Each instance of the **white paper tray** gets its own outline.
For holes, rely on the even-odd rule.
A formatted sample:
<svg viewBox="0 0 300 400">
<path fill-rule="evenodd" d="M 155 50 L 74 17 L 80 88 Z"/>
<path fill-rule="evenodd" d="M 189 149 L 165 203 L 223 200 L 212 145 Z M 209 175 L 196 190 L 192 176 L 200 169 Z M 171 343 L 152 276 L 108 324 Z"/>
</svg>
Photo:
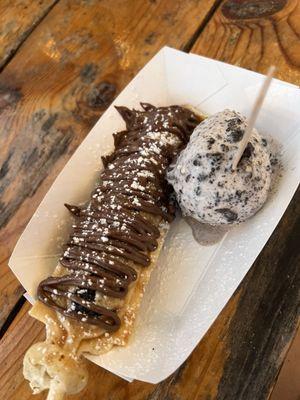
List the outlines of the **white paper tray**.
<svg viewBox="0 0 300 400">
<path fill-rule="evenodd" d="M 283 144 L 283 161 L 285 169 L 277 191 L 257 215 L 228 234 L 221 244 L 210 247 L 202 247 L 194 242 L 190 230 L 182 220 L 175 221 L 168 236 L 157 267 L 153 274 L 137 320 L 135 333 L 126 348 L 117 348 L 100 357 L 90 357 L 94 362 L 120 376 L 156 383 L 173 373 L 189 355 L 228 301 L 260 252 L 282 216 L 298 185 L 300 173 L 299 157 L 300 143 L 300 91 L 296 86 L 275 80 L 268 94 L 257 124 L 258 130 L 271 135 Z M 40 205 L 18 242 L 9 262 L 11 268 L 29 294 L 34 297 L 38 282 L 51 274 L 56 265 L 61 246 L 68 233 L 71 218 L 62 203 L 76 204 L 87 201 L 97 179 L 101 165 L 100 157 L 113 149 L 112 132 L 124 129 L 124 125 L 115 108 L 111 105 L 94 127 L 60 174 Z M 156 105 L 191 104 L 207 115 L 231 107 L 247 116 L 263 77 L 259 74 L 192 54 L 187 54 L 165 47 L 146 65 L 112 104 L 138 107 L 141 100 Z"/>
</svg>

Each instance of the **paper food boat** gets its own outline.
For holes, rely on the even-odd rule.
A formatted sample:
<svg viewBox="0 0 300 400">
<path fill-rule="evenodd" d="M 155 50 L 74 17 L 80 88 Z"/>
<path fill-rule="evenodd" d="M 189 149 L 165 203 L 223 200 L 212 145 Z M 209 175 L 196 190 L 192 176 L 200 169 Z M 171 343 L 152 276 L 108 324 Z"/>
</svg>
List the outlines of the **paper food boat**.
<svg viewBox="0 0 300 400">
<path fill-rule="evenodd" d="M 299 183 L 300 169 L 299 157 L 300 151 L 300 89 L 292 85 L 275 79 L 268 94 L 256 126 L 262 133 L 271 135 L 283 144 L 283 156 L 284 172 L 276 192 L 256 216 L 228 233 L 221 243 L 210 247 L 202 247 L 194 241 L 189 227 L 181 219 L 174 222 L 169 233 L 157 266 L 152 276 L 137 319 L 135 333 L 126 347 L 115 349 L 99 357 L 88 357 L 94 362 L 114 373 L 127 378 L 156 383 L 171 375 L 187 358 L 228 301 L 262 249 L 285 211 Z M 30 295 L 34 298 L 38 283 L 52 273 L 57 263 L 62 243 L 67 238 L 70 225 L 70 216 L 63 203 L 77 204 L 87 201 L 98 178 L 101 167 L 101 156 L 113 150 L 112 132 L 124 129 L 124 124 L 112 105 L 122 105 L 139 108 L 139 101 L 160 105 L 191 105 L 205 114 L 211 114 L 226 108 L 232 108 L 248 116 L 255 97 L 262 83 L 263 75 L 192 54 L 187 54 L 165 47 L 144 67 L 102 116 L 60 174 L 40 205 L 18 242 L 9 262 L 10 267 Z"/>
</svg>

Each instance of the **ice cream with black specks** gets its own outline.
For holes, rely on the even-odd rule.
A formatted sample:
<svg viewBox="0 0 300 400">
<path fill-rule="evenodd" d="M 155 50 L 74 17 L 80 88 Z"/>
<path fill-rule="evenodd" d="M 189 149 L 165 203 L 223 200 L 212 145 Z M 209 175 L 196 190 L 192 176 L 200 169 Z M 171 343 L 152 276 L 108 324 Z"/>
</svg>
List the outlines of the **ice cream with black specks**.
<svg viewBox="0 0 300 400">
<path fill-rule="evenodd" d="M 266 200 L 270 189 L 272 170 L 266 140 L 260 136 L 256 129 L 253 130 L 250 139 L 236 170 L 232 171 L 232 164 L 233 158 L 243 137 L 247 124 L 245 117 L 235 111 L 225 110 L 209 117 L 199 124 L 195 129 L 186 148 L 181 152 L 175 163 L 170 168 L 167 174 L 168 181 L 174 188 L 177 200 L 185 216 L 191 217 L 202 223 L 213 225 L 224 225 L 240 223 L 251 217 L 262 207 Z"/>
</svg>

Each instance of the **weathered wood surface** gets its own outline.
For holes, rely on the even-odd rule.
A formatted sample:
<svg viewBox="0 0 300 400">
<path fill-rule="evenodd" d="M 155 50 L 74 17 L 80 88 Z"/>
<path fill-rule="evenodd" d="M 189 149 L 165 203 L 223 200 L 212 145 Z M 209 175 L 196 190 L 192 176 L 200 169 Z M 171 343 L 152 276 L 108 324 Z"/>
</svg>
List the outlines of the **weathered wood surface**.
<svg viewBox="0 0 300 400">
<path fill-rule="evenodd" d="M 164 45 L 184 47 L 211 9 L 214 0 L 191 0 L 175 4 L 170 0 L 157 2 L 140 0 L 95 1 L 62 0 L 54 6 L 50 12 L 22 46 L 16 55 L 0 75 L 0 240 L 0 328 L 20 297 L 22 289 L 7 267 L 7 261 L 17 239 L 56 176 L 95 122 L 117 94 L 146 62 Z"/>
<path fill-rule="evenodd" d="M 91 379 L 88 387 L 82 394 L 69 399 L 127 399 L 152 400 L 163 399 L 174 400 L 239 399 L 243 400 L 266 399 L 272 387 L 288 346 L 299 322 L 299 312 L 300 296 L 299 291 L 300 277 L 299 273 L 300 257 L 298 249 L 300 226 L 299 189 L 286 213 L 261 254 L 233 297 L 187 361 L 174 375 L 159 385 L 150 385 L 137 382 L 129 384 L 99 368 L 90 364 L 89 368 Z M 266 8 L 270 2 L 236 0 L 218 8 L 205 28 L 197 29 L 198 39 L 193 34 L 188 41 L 181 40 L 173 46 L 187 48 L 197 39 L 192 51 L 259 71 L 265 72 L 269 64 L 276 59 L 278 77 L 299 84 L 300 64 L 297 60 L 300 26 L 299 11 L 299 1 L 272 1 L 272 10 Z M 23 106 L 25 111 L 32 108 L 38 101 L 47 106 L 38 106 L 46 109 L 45 121 L 55 113 L 59 115 L 54 120 L 55 130 L 50 126 L 48 134 L 49 146 L 53 148 L 52 136 L 57 140 L 59 122 L 65 117 L 75 133 L 70 143 L 57 162 L 52 160 L 51 172 L 54 176 L 84 135 L 102 109 L 93 110 L 85 101 L 75 104 L 73 95 L 70 108 L 66 108 L 61 98 L 71 83 L 78 81 L 83 66 L 75 55 L 70 55 L 68 59 L 77 73 L 61 87 L 52 81 L 47 85 L 50 75 L 61 71 L 60 60 L 55 65 L 55 46 L 51 45 L 52 56 L 40 63 L 35 75 L 41 82 L 36 82 L 36 88 Z M 40 335 L 41 324 L 32 321 L 25 312 L 29 305 L 24 305 L 21 312 L 6 333 L 0 346 L 0 398 L 15 399 L 44 399 L 44 395 L 32 397 L 27 384 L 23 379 L 21 371 L 22 357 L 29 344 Z M 88 93 L 90 88 L 104 79 L 115 84 L 118 90 L 130 79 L 136 68 L 146 62 L 147 56 L 137 61 L 145 47 L 139 47 L 141 31 L 136 35 L 132 34 L 131 44 L 137 43 L 137 47 L 127 56 L 128 68 L 114 67 L 115 73 L 98 77 L 83 89 Z M 5 230 L 13 241 L 54 177 L 42 181 L 32 198 L 27 194 L 12 213 Z M 41 42 L 36 37 L 42 33 L 37 29 L 27 42 L 38 45 L 40 59 L 47 41 Z M 55 31 L 55 23 L 50 24 L 54 15 L 58 18 L 56 5 L 41 25 L 49 26 Z M 194 5 L 197 9 L 185 14 L 190 18 L 194 11 L 199 17 L 200 5 Z M 20 132 L 23 142 L 27 131 L 22 123 Z M 151 31 L 150 42 L 160 24 L 160 20 Z M 114 54 L 113 46 L 105 49 L 105 55 Z M 32 334 L 29 338 L 24 329 L 30 325 Z M 151 3 L 150 7 L 161 9 L 161 3 Z M 164 37 L 168 44 L 168 35 L 173 37 L 169 30 Z M 108 36 L 110 24 L 103 26 Z M 291 34 L 290 28 L 297 33 L 297 38 Z M 16 108 L 13 112 L 13 118 L 17 118 Z M 252 19 L 243 18 L 251 13 Z M 99 64 L 96 51 L 93 55 Z M 236 4 L 243 5 L 237 11 Z M 173 1 L 170 10 L 175 10 Z M 79 119 L 74 118 L 74 109 Z M 118 86 L 119 79 L 125 80 Z M 11 251 L 8 244 L 5 251 Z M 16 133 L 10 142 L 15 141 Z"/>
<path fill-rule="evenodd" d="M 192 50 L 193 52 L 259 72 L 266 73 L 270 64 L 277 66 L 276 77 L 295 84 L 300 85 L 300 4 L 299 0 L 277 0 L 273 1 L 263 0 L 229 0 L 223 2 L 196 42 Z"/>
<path fill-rule="evenodd" d="M 56 2 L 58 0 L 41 0 L 37 1 L 25 0 L 1 0 L 0 5 L 0 69 L 4 66 L 7 61 L 11 58 L 19 47 L 26 39 L 35 27 L 39 24 L 42 19 Z"/>
<path fill-rule="evenodd" d="M 0 352 L 1 367 L 0 370 L 0 379 L 1 383 L 0 394 L 1 399 L 23 398 L 23 393 L 18 395 L 17 395 L 19 386 L 22 381 L 22 368 L 21 370 L 23 354 L 30 345 L 43 338 L 44 332 L 44 326 L 33 319 L 28 317 L 27 313 L 30 308 L 29 302 L 26 302 L 6 332 L 1 341 Z M 24 385 L 23 392 L 27 394 L 27 398 L 30 398 L 31 394 L 29 385 Z"/>
</svg>

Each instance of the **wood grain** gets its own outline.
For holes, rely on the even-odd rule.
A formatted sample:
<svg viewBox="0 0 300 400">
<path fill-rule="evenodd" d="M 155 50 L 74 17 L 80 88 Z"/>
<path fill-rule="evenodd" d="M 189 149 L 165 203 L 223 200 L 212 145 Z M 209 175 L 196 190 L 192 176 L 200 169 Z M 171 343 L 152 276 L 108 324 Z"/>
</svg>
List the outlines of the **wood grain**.
<svg viewBox="0 0 300 400">
<path fill-rule="evenodd" d="M 13 398 L 12 396 L 17 396 L 17 391 L 21 381 L 22 373 L 22 368 L 23 354 L 26 348 L 44 337 L 44 327 L 42 323 L 38 322 L 31 318 L 28 318 L 28 312 L 30 308 L 29 303 L 26 303 L 16 317 L 1 341 L 0 348 L 0 379 L 1 383 L 0 394 L 0 399 L 6 399 Z M 29 385 L 24 386 L 23 392 L 28 394 L 27 395 L 29 399 L 32 395 Z M 22 398 L 23 394 L 22 396 L 14 398 Z"/>
<path fill-rule="evenodd" d="M 164 45 L 183 47 L 204 20 L 214 1 L 192 0 L 175 4 L 172 0 L 154 1 L 108 0 L 100 1 L 63 0 L 57 3 L 20 49 L 16 55 L 0 75 L 0 230 L 0 328 L 22 292 L 20 286 L 7 267 L 7 260 L 21 232 L 58 173 L 98 118 L 118 93 L 147 61 Z"/>
<path fill-rule="evenodd" d="M 276 77 L 295 84 L 300 85 L 300 4 L 299 0 L 275 0 L 271 2 L 263 0 L 227 0 L 220 6 L 193 47 L 193 52 L 259 72 L 266 73 L 270 65 L 274 64 L 277 68 Z"/>
<path fill-rule="evenodd" d="M 299 322 L 299 277 L 300 256 L 298 249 L 300 226 L 299 189 L 287 211 L 269 241 L 233 297 L 190 357 L 176 373 L 159 385 L 152 385 L 136 382 L 129 384 L 96 366 L 89 364 L 90 379 L 88 388 L 81 394 L 70 399 L 151 400 L 216 400 L 240 400 L 267 399 L 286 352 Z M 226 18 L 221 7 L 217 10 L 207 27 L 199 30 L 200 35 L 191 51 L 240 65 L 247 68 L 265 72 L 272 59 L 272 50 L 276 58 L 279 77 L 299 84 L 299 66 L 297 62 L 297 52 L 293 53 L 292 49 L 297 49 L 299 42 L 290 35 L 286 43 L 285 35 L 291 25 L 294 32 L 299 32 L 299 2 L 291 0 L 286 2 L 274 1 L 276 14 L 268 8 L 265 1 L 256 1 L 231 0 L 226 13 L 237 13 L 238 19 Z M 42 102 L 44 97 L 54 99 L 48 104 L 44 122 L 53 114 L 59 114 L 46 123 L 47 127 L 55 117 L 54 126 L 58 128 L 64 116 L 75 133 L 67 147 L 51 170 L 51 175 L 55 173 L 73 150 L 73 143 L 80 140 L 86 132 L 81 133 L 103 109 L 91 110 L 86 105 L 86 94 L 81 97 L 82 90 L 76 91 L 67 107 L 59 101 L 64 90 L 56 83 L 52 89 L 44 80 L 50 79 L 46 68 L 42 70 L 40 62 L 35 75 L 42 81 L 42 88 L 37 87 L 32 93 L 27 88 L 29 97 L 24 111 L 29 110 L 36 101 Z M 32 338 L 23 331 L 31 324 L 30 332 L 38 332 L 40 324 L 31 320 L 25 313 L 27 304 L 0 344 L 0 362 L 4 367 L 0 377 L 0 398 L 4 396 L 9 400 L 45 399 L 44 395 L 32 397 L 21 372 L 21 359 Z M 53 178 L 44 177 L 32 197 L 24 197 L 16 209 L 9 208 L 10 216 L 4 232 L 15 237 L 47 188 Z M 128 54 L 125 64 L 129 66 L 123 70 L 120 65 L 112 67 L 116 74 L 97 75 L 83 92 L 87 94 L 95 82 L 111 82 L 120 90 L 119 75 L 129 76 L 139 64 L 136 53 L 140 56 L 142 49 L 138 46 Z M 80 72 L 85 66 L 80 64 L 81 57 L 73 59 L 71 55 L 68 61 L 77 72 L 75 79 L 76 87 L 83 85 Z M 53 65 L 56 56 L 55 47 L 49 45 L 52 59 L 43 62 Z M 94 76 L 94 67 L 87 66 L 82 75 Z M 283 42 L 288 49 L 287 54 L 294 54 L 292 63 L 281 48 Z M 280 27 L 280 38 L 273 34 L 273 24 Z M 69 94 L 69 75 L 62 73 Z M 140 43 L 138 36 L 132 36 L 131 44 Z M 246 19 L 252 9 L 258 16 Z M 153 35 L 148 30 L 147 41 L 153 42 Z M 13 145 L 8 145 L 6 149 L 6 160 Z M 16 171 L 11 179 L 19 185 Z M 151 7 L 157 7 L 158 12 L 161 4 L 151 3 Z M 114 61 L 123 65 L 124 61 L 114 57 Z M 41 24 L 49 24 L 49 15 Z M 75 102 L 78 93 L 83 102 Z M 170 30 L 166 33 L 165 40 L 172 34 Z M 17 113 L 10 105 L 15 120 Z M 244 5 L 237 12 L 236 4 Z M 26 135 L 22 127 L 21 133 L 23 140 Z M 11 352 L 15 342 L 20 344 Z M 39 41 L 35 39 L 32 45 L 38 45 Z M 111 50 L 107 49 L 104 54 L 111 54 Z M 59 7 L 54 7 L 50 15 Z M 148 57 L 144 54 L 143 63 Z M 33 35 L 40 34 L 37 29 Z M 23 80 L 21 87 L 26 87 Z M 19 103 L 25 102 L 22 97 Z M 185 43 L 192 43 L 191 39 Z"/>
<path fill-rule="evenodd" d="M 0 5 L 0 70 L 5 64 L 11 58 L 16 51 L 51 8 L 58 0 L 37 0 L 39 1 L 23 0 L 1 0 Z"/>
</svg>

